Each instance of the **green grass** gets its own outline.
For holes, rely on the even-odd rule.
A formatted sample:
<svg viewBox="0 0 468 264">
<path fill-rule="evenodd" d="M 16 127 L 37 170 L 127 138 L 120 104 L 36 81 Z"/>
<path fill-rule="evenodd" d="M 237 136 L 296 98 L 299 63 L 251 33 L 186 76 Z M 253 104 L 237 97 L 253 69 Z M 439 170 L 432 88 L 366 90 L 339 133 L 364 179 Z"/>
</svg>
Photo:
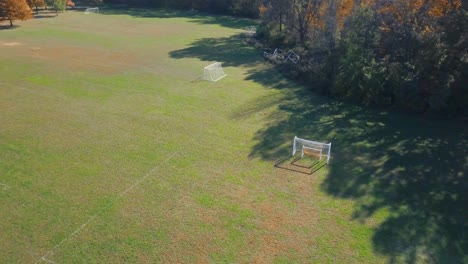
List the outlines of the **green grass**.
<svg viewBox="0 0 468 264">
<path fill-rule="evenodd" d="M 304 88 L 281 77 L 274 68 L 264 63 L 258 51 L 243 42 L 239 35 L 250 20 L 159 10 L 125 9 L 103 9 L 103 14 L 86 16 L 79 12 L 66 12 L 55 18 L 37 19 L 19 23 L 20 27 L 0 32 L 0 107 L 0 263 L 36 262 L 42 257 L 58 263 L 120 262 L 173 263 L 213 262 L 218 263 L 366 263 L 431 261 L 454 262 L 467 260 L 465 219 L 466 213 L 467 129 L 465 125 L 445 120 L 429 120 L 381 111 L 367 110 L 306 93 Z M 331 163 L 312 173 L 307 169 L 289 164 L 289 159 L 275 167 L 275 161 L 288 158 L 293 136 L 333 142 Z M 211 61 L 221 61 L 228 76 L 217 83 L 195 81 Z M 305 159 L 297 164 L 308 167 L 314 161 Z"/>
</svg>

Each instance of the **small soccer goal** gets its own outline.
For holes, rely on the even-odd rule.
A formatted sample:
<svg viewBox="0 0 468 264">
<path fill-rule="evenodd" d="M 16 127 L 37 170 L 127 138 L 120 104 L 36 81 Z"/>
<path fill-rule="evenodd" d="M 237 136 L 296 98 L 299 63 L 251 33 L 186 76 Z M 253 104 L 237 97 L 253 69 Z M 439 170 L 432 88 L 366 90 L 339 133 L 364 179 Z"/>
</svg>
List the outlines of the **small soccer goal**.
<svg viewBox="0 0 468 264">
<path fill-rule="evenodd" d="M 283 61 L 286 62 L 290 61 L 293 62 L 294 64 L 298 64 L 296 63 L 298 62 L 300 58 L 297 54 L 292 51 L 290 51 L 287 56 L 285 60 Z"/>
<path fill-rule="evenodd" d="M 203 79 L 206 80 L 210 81 L 215 82 L 227 76 L 223 70 L 222 66 L 220 62 L 216 62 L 214 63 L 209 65 L 205 67 L 204 68 L 204 74 Z"/>
<path fill-rule="evenodd" d="M 292 155 L 293 157 L 300 146 L 301 148 L 301 158 L 305 155 L 312 156 L 318 156 L 320 161 L 324 155 L 327 159 L 327 163 L 329 163 L 330 156 L 331 152 L 331 143 L 324 143 L 308 140 L 302 139 L 295 136 L 294 138 Z"/>
<path fill-rule="evenodd" d="M 88 8 L 85 10 L 85 14 L 99 13 L 99 8 L 97 7 L 93 7 L 95 8 Z"/>
</svg>

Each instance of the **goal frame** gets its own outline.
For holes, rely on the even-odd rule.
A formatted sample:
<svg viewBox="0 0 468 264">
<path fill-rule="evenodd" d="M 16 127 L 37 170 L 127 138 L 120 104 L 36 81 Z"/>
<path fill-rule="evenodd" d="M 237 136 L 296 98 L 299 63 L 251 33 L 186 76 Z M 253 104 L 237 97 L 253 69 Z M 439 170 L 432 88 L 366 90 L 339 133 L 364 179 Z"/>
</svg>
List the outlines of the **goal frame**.
<svg viewBox="0 0 468 264">
<path fill-rule="evenodd" d="M 298 145 L 301 145 L 301 157 L 303 157 L 304 153 L 304 149 L 306 150 L 310 150 L 319 152 L 320 156 L 320 161 L 322 158 L 322 156 L 326 156 L 326 163 L 328 164 L 330 159 L 331 151 L 331 142 L 329 143 L 325 143 L 299 138 L 296 136 L 294 137 L 292 155 L 293 157 L 298 149 Z M 326 153 L 322 150 L 327 149 Z"/>
<path fill-rule="evenodd" d="M 300 60 L 300 56 L 295 53 L 293 52 L 295 51 L 289 51 L 288 55 L 284 61 L 285 62 L 291 61 L 292 62 L 295 64 Z"/>
<path fill-rule="evenodd" d="M 206 80 L 214 82 L 216 82 L 221 79 L 227 76 L 227 74 L 223 71 L 222 64 L 219 62 L 215 62 L 205 67 L 204 68 L 204 72 L 203 79 Z M 213 69 L 218 69 L 218 72 L 219 76 L 213 76 L 211 71 L 210 70 Z"/>
<path fill-rule="evenodd" d="M 98 13 L 99 13 L 99 7 L 93 7 L 91 8 L 86 8 L 85 10 L 85 14 Z M 97 12 L 94 12 L 95 11 Z"/>
<path fill-rule="evenodd" d="M 283 50 L 279 48 L 275 48 L 273 52 L 271 52 L 271 49 L 265 49 L 263 53 L 263 56 L 266 58 L 278 60 L 282 60 L 284 59 Z"/>
</svg>

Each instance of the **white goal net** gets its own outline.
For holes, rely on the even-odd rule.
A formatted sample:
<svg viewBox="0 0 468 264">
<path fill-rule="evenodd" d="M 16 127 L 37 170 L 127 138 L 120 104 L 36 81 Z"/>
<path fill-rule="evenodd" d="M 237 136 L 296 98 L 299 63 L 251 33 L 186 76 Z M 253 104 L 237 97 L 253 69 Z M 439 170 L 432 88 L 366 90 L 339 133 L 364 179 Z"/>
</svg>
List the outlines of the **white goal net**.
<svg viewBox="0 0 468 264">
<path fill-rule="evenodd" d="M 223 70 L 222 66 L 220 62 L 216 62 L 214 63 L 209 65 L 205 67 L 204 68 L 204 74 L 203 79 L 206 80 L 210 81 L 215 82 L 227 76 Z"/>
<path fill-rule="evenodd" d="M 301 158 L 307 150 L 307 152 L 315 152 L 319 155 L 320 161 L 322 158 L 322 156 L 326 156 L 326 162 L 329 163 L 331 152 L 331 142 L 329 143 L 324 143 L 308 140 L 303 139 L 296 136 L 294 138 L 292 155 L 293 157 L 300 146 L 301 148 Z"/>
<path fill-rule="evenodd" d="M 93 7 L 95 8 L 88 8 L 85 10 L 85 14 L 98 13 L 99 13 L 99 8 L 97 7 Z"/>
</svg>

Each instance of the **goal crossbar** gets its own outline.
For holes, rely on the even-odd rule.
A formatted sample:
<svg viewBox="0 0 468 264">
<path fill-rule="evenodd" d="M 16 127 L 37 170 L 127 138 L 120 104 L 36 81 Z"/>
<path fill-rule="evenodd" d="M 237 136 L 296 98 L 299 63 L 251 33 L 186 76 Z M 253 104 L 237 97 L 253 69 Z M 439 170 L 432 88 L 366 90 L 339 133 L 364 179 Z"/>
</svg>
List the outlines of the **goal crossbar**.
<svg viewBox="0 0 468 264">
<path fill-rule="evenodd" d="M 322 155 L 327 157 L 327 163 L 329 162 L 331 151 L 331 142 L 329 143 L 325 143 L 299 138 L 296 135 L 294 138 L 292 156 L 294 156 L 296 152 L 299 145 L 302 145 L 301 157 L 302 156 L 304 155 L 304 149 L 307 150 L 317 151 L 320 155 L 320 160 L 322 157 Z M 326 149 L 327 151 L 325 152 L 322 150 Z"/>
<path fill-rule="evenodd" d="M 85 10 L 85 14 L 98 13 L 99 13 L 99 8 L 97 7 L 93 7 L 95 8 L 88 8 Z"/>
</svg>

